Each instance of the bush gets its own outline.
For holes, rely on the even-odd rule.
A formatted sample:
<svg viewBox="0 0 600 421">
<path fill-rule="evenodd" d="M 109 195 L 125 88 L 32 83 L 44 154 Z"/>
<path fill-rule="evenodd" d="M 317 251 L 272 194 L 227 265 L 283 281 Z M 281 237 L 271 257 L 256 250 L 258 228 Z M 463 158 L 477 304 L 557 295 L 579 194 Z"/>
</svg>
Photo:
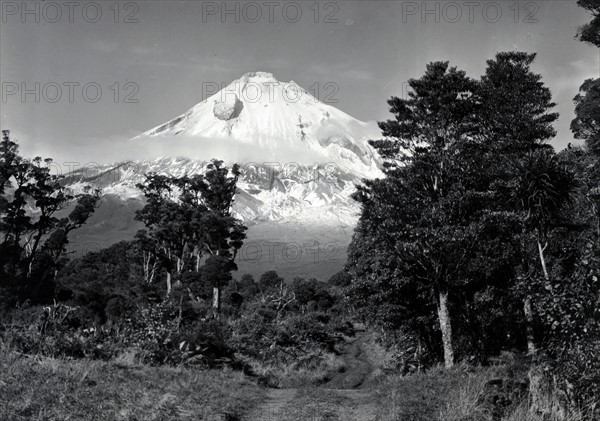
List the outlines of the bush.
<svg viewBox="0 0 600 421">
<path fill-rule="evenodd" d="M 226 364 L 234 364 L 233 352 L 228 345 L 230 335 L 226 325 L 215 319 L 198 319 L 194 322 L 183 319 L 183 309 L 171 302 L 165 302 L 149 306 L 131 317 L 116 324 L 106 324 L 97 328 L 74 328 L 72 320 L 80 309 L 57 304 L 52 307 L 27 307 L 14 312 L 10 322 L 5 322 L 0 330 L 2 342 L 8 342 L 19 352 L 53 357 L 86 358 L 108 360 L 130 350 L 138 350 L 142 362 L 154 365 L 199 365 L 210 367 Z"/>
<path fill-rule="evenodd" d="M 285 282 L 284 278 L 280 277 L 276 271 L 272 270 L 273 271 L 268 271 L 262 274 L 258 283 L 258 288 L 262 294 L 267 294 L 279 288 L 281 284 Z"/>
<path fill-rule="evenodd" d="M 310 311 L 325 311 L 331 308 L 336 302 L 335 298 L 330 294 L 327 288 L 327 285 L 313 278 L 306 280 L 296 277 L 292 283 L 292 290 L 295 295 L 297 303 L 301 308 Z"/>
</svg>

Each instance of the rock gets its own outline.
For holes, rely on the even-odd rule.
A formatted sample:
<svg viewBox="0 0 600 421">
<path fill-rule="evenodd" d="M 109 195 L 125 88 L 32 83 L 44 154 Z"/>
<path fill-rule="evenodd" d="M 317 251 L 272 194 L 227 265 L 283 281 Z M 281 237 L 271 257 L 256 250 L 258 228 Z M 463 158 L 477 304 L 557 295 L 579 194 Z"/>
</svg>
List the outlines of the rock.
<svg viewBox="0 0 600 421">
<path fill-rule="evenodd" d="M 216 101 L 213 109 L 213 113 L 215 117 L 221 120 L 226 121 L 231 120 L 238 117 L 242 111 L 244 106 L 242 101 L 235 95 L 235 100 L 230 100 L 232 99 L 226 97 L 224 101 Z"/>
</svg>

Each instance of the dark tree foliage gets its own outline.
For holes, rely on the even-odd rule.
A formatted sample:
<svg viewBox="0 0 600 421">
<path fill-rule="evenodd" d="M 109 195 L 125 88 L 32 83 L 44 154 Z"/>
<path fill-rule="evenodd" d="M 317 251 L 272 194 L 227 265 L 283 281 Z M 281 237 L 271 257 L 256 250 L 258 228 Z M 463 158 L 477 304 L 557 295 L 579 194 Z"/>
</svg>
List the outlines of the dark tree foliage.
<svg viewBox="0 0 600 421">
<path fill-rule="evenodd" d="M 478 110 L 478 129 L 490 153 L 495 155 L 499 152 L 505 154 L 520 154 L 533 148 L 544 147 L 546 141 L 554 137 L 556 132 L 552 125 L 560 115 L 548 111 L 557 105 L 552 101 L 551 91 L 542 83 L 542 76 L 531 71 L 531 67 L 536 57 L 535 53 L 513 52 L 503 52 L 497 54 L 495 58 L 487 61 L 487 68 L 479 84 L 477 94 L 481 106 Z"/>
<path fill-rule="evenodd" d="M 356 279 L 352 288 L 356 306 L 374 310 L 373 319 L 387 324 L 397 318 L 430 321 L 426 316 L 432 305 L 437 309 L 446 365 L 451 366 L 454 360 L 450 296 L 476 287 L 479 280 L 470 276 L 469 258 L 477 251 L 481 227 L 477 219 L 483 199 L 474 169 L 477 162 L 478 149 L 474 141 L 474 117 L 478 104 L 474 101 L 477 85 L 462 72 L 444 62 L 428 64 L 425 74 L 421 79 L 408 81 L 411 88 L 407 99 L 393 98 L 388 102 L 396 119 L 380 123 L 385 140 L 371 142 L 385 160 L 385 179 L 364 182 L 365 186 L 359 186 L 354 197 L 362 206 L 362 214 L 349 253 L 349 269 Z M 387 303 L 364 302 L 365 297 L 370 301 L 375 298 Z M 388 317 L 379 312 L 388 310 Z M 424 326 L 416 325 L 416 329 L 423 330 Z"/>
<path fill-rule="evenodd" d="M 571 123 L 571 129 L 574 134 L 576 139 L 584 140 L 589 151 L 595 155 L 600 157 L 600 79 L 587 79 L 581 87 L 578 95 L 574 98 L 576 118 Z"/>
<path fill-rule="evenodd" d="M 591 13 L 593 17 L 591 22 L 587 23 L 578 29 L 577 37 L 580 41 L 588 43 L 600 48 L 600 0 L 578 0 L 577 4 Z"/>
<path fill-rule="evenodd" d="M 275 270 L 269 270 L 271 271 L 264 272 L 261 276 L 258 282 L 258 287 L 262 295 L 263 294 L 267 294 L 272 292 L 279 288 L 286 280 L 278 274 Z"/>
<path fill-rule="evenodd" d="M 349 292 L 352 304 L 369 320 L 389 328 L 403 328 L 415 332 L 430 354 L 439 355 L 439 337 L 432 323 L 437 320 L 442 336 L 446 363 L 451 362 L 455 342 L 465 356 L 474 354 L 482 359 L 505 348 L 523 346 L 526 335 L 533 345 L 533 315 L 536 304 L 531 302 L 536 285 L 542 288 L 549 278 L 548 255 L 552 264 L 557 263 L 558 234 L 566 222 L 562 215 L 572 198 L 575 186 L 573 174 L 546 144 L 556 133 L 552 125 L 559 115 L 550 111 L 554 104 L 549 90 L 531 69 L 536 54 L 512 52 L 498 54 L 489 64 L 480 81 L 473 81 L 446 63 L 431 63 L 421 79 L 408 81 L 411 88 L 407 99 L 393 98 L 389 102 L 395 119 L 380 124 L 385 140 L 371 142 L 385 160 L 385 179 L 371 181 L 365 180 L 354 195 L 361 205 L 362 213 L 349 250 L 348 270 L 353 279 Z"/>
<path fill-rule="evenodd" d="M 253 276 L 249 274 L 244 274 L 239 280 L 235 282 L 235 291 L 239 292 L 245 299 L 249 300 L 256 296 L 260 291 L 260 289 Z"/>
<path fill-rule="evenodd" d="M 18 154 L 18 145 L 9 139 L 9 132 L 5 129 L 0 147 L 0 270 L 2 302 L 9 305 L 27 300 L 34 302 L 47 302 L 53 299 L 56 272 L 62 266 L 67 251 L 68 237 L 71 232 L 85 224 L 95 209 L 100 197 L 99 192 L 86 188 L 83 193 L 76 196 L 71 195 L 61 184 L 61 177 L 51 174 L 51 159 L 42 160 L 39 156 L 29 161 Z M 66 215 L 65 210 L 72 205 L 72 211 Z"/>
<path fill-rule="evenodd" d="M 346 270 L 341 270 L 335 274 L 331 276 L 332 277 L 328 280 L 328 284 L 339 287 L 346 287 L 350 285 L 352 280 L 352 279 Z"/>
<path fill-rule="evenodd" d="M 331 284 L 322 282 L 314 278 L 306 280 L 302 278 L 295 278 L 292 282 L 292 289 L 297 303 L 304 311 L 313 311 L 317 310 L 322 311 L 326 311 L 332 307 L 335 301 L 334 297 L 329 292 L 328 288 L 330 288 Z"/>
<path fill-rule="evenodd" d="M 503 223 L 509 235 L 505 240 L 504 247 L 514 250 L 517 258 L 512 260 L 512 269 L 506 272 L 505 288 L 515 294 L 515 299 L 523 301 L 522 314 L 525 322 L 529 352 L 535 352 L 534 333 L 534 320 L 535 304 L 531 300 L 532 290 L 541 277 L 547 278 L 547 274 L 544 251 L 548 245 L 548 233 L 558 222 L 558 212 L 568 202 L 574 185 L 572 174 L 559 164 L 551 147 L 546 143 L 557 134 L 552 125 L 558 118 L 558 114 L 549 111 L 555 106 L 550 90 L 543 84 L 541 75 L 532 72 L 531 67 L 535 59 L 535 54 L 516 52 L 498 53 L 493 60 L 488 60 L 488 66 L 480 82 L 478 92 L 481 138 L 487 152 L 484 156 L 485 168 L 481 173 L 492 193 L 491 209 Z"/>
<path fill-rule="evenodd" d="M 62 302 L 73 305 L 79 306 L 83 309 L 77 313 L 77 324 L 83 327 L 89 327 L 99 323 L 104 323 L 109 320 L 119 322 L 147 304 L 158 300 L 159 296 L 156 284 L 141 283 L 142 261 L 141 251 L 134 242 L 127 242 L 123 241 L 97 252 L 92 252 L 71 261 L 59 272 L 57 279 L 58 299 Z"/>
<path fill-rule="evenodd" d="M 598 211 L 600 204 L 600 173 L 597 156 L 585 148 L 570 147 L 559 154 L 560 162 L 572 170 L 578 182 L 571 206 L 562 210 L 562 219 L 569 222 L 556 229 L 552 230 L 550 234 L 556 237 L 555 244 L 559 245 L 549 251 L 552 261 L 550 282 L 546 282 L 543 288 L 537 291 L 538 312 L 544 328 L 543 337 L 545 353 L 550 356 L 552 371 L 559 380 L 559 385 L 566 393 L 572 403 L 581 406 L 590 401 L 597 401 L 600 396 L 600 361 L 597 357 L 600 351 L 600 223 Z"/>
</svg>

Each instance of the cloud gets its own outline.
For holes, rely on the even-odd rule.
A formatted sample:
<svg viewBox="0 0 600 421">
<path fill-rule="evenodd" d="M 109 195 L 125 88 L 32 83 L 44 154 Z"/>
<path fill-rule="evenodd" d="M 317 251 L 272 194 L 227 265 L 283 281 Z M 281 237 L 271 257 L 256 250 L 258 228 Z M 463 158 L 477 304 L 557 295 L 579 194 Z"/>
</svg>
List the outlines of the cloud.
<svg viewBox="0 0 600 421">
<path fill-rule="evenodd" d="M 39 155 L 52 157 L 57 167 L 61 169 L 63 173 L 67 173 L 69 168 L 110 164 L 128 161 L 148 161 L 166 157 L 195 159 L 202 161 L 207 161 L 214 158 L 222 160 L 229 164 L 236 162 L 241 163 L 297 163 L 302 165 L 323 164 L 332 160 L 325 155 L 308 149 L 304 144 L 292 145 L 286 142 L 282 142 L 282 147 L 274 148 L 232 138 L 216 138 L 173 136 L 155 136 L 151 137 L 140 137 L 133 140 L 124 137 L 89 140 L 76 144 L 60 144 L 53 142 L 51 150 L 45 150 L 43 145 L 36 145 L 35 151 L 27 147 L 27 156 Z"/>
</svg>

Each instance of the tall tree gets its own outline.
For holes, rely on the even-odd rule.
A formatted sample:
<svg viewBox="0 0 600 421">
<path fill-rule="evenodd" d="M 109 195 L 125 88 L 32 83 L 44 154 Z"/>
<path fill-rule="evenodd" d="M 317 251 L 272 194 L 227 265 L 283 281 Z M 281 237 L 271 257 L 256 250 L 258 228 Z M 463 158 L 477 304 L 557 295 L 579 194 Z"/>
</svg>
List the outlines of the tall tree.
<svg viewBox="0 0 600 421">
<path fill-rule="evenodd" d="M 513 235 L 516 247 L 520 248 L 521 261 L 512 283 L 521 294 L 526 327 L 528 348 L 532 353 L 535 349 L 533 334 L 533 306 L 528 288 L 532 275 L 530 264 L 531 260 L 529 245 L 532 239 L 537 246 L 538 235 L 534 233 L 537 219 L 530 213 L 535 210 L 546 212 L 545 206 L 552 203 L 541 198 L 546 194 L 553 195 L 544 188 L 560 188 L 556 184 L 551 187 L 543 183 L 547 176 L 544 165 L 552 162 L 552 148 L 546 143 L 557 134 L 552 124 L 558 119 L 558 114 L 550 111 L 555 105 L 550 90 L 542 84 L 542 77 L 530 69 L 537 55 L 521 52 L 501 52 L 493 59 L 487 61 L 486 73 L 482 76 L 477 95 L 481 107 L 479 111 L 482 140 L 489 151 L 487 155 L 488 174 L 494 175 L 489 185 L 496 198 L 495 209 L 517 222 Z M 517 200 L 510 199 L 519 190 L 523 195 Z M 547 149 L 547 153 L 538 150 Z M 543 254 L 543 249 L 536 252 Z M 535 183 L 528 186 L 527 182 Z"/>
<path fill-rule="evenodd" d="M 351 249 L 349 266 L 356 276 L 373 280 L 382 277 L 396 277 L 388 282 L 404 284 L 401 288 L 421 296 L 425 293 L 430 296 L 437 308 L 437 317 L 442 338 L 445 365 L 450 368 L 454 363 L 454 352 L 450 296 L 455 288 L 469 283 L 466 262 L 477 241 L 477 228 L 471 224 L 477 201 L 471 193 L 470 179 L 462 175 L 469 172 L 469 163 L 472 159 L 467 150 L 474 127 L 473 120 L 476 105 L 473 101 L 476 83 L 447 62 L 436 62 L 428 65 L 423 77 L 408 81 L 411 88 L 407 100 L 395 97 L 388 101 L 395 119 L 379 123 L 384 140 L 370 142 L 385 160 L 385 179 L 368 181 L 353 196 L 362 204 L 362 215 Z M 369 268 L 356 266 L 358 254 L 375 254 L 384 250 L 391 263 L 384 269 L 373 265 Z M 354 285 L 360 289 L 360 278 Z"/>
<path fill-rule="evenodd" d="M 234 164 L 230 169 L 223 165 L 222 161 L 214 160 L 208 165 L 204 178 L 204 182 L 199 184 L 199 191 L 208 210 L 199 221 L 207 229 L 202 239 L 201 248 L 213 256 L 218 256 L 218 259 L 213 258 L 212 268 L 219 267 L 219 270 L 210 270 L 213 274 L 225 270 L 237 270 L 235 260 L 246 236 L 245 232 L 247 228 L 233 214 L 233 205 L 235 196 L 237 192 L 237 183 L 241 174 L 239 164 Z M 219 276 L 214 276 L 212 281 L 213 287 L 213 308 L 219 313 L 221 306 L 221 290 L 225 282 L 229 280 Z M 218 261 L 218 265 L 213 264 Z"/>
<path fill-rule="evenodd" d="M 136 212 L 136 219 L 142 221 L 148 229 L 137 233 L 139 244 L 146 249 L 145 251 L 152 254 L 166 272 L 166 291 L 169 296 L 172 288 L 172 279 L 174 268 L 174 254 L 181 254 L 188 236 L 186 231 L 178 223 L 177 213 L 179 208 L 175 201 L 176 197 L 173 191 L 172 181 L 170 177 L 152 173 L 146 175 L 146 181 L 137 185 L 145 195 L 146 205 L 140 210 Z"/>
</svg>

